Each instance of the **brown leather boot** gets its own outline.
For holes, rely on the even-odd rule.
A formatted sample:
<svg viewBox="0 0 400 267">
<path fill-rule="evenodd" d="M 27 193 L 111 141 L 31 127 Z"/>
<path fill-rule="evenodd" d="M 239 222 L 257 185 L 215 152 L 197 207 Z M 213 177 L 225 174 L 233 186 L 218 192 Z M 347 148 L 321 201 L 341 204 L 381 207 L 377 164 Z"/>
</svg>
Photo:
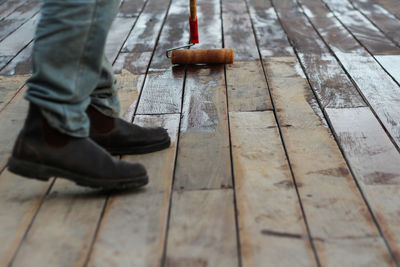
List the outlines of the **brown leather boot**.
<svg viewBox="0 0 400 267">
<path fill-rule="evenodd" d="M 106 189 L 139 187 L 148 183 L 148 179 L 145 168 L 141 165 L 114 159 L 109 153 L 94 142 L 89 138 L 76 138 L 62 133 L 50 127 L 37 107 L 31 104 L 29 110 L 28 116 L 15 144 L 12 156 L 8 163 L 8 169 L 12 172 L 30 178 L 47 181 L 52 177 L 60 177 L 68 179 L 79 185 Z"/>
<path fill-rule="evenodd" d="M 119 118 L 114 118 L 106 116 L 92 107 L 90 107 L 86 110 L 91 122 L 90 133 L 90 138 L 109 152 L 114 155 L 135 154 L 143 154 L 158 151 L 170 147 L 170 138 L 167 132 L 164 128 L 158 127 L 151 128 L 141 127 L 127 122 Z"/>
</svg>

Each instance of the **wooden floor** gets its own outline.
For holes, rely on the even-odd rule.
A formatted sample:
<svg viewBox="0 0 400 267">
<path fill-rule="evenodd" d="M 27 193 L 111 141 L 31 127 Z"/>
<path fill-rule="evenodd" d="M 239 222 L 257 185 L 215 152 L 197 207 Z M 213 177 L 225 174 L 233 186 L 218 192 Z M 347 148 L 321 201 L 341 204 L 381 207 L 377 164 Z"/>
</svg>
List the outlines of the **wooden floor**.
<svg viewBox="0 0 400 267">
<path fill-rule="evenodd" d="M 105 193 L 79 187 L 72 183 L 56 178 L 46 183 L 21 178 L 8 172 L 6 166 L 14 141 L 26 115 L 27 103 L 23 98 L 24 84 L 30 72 L 30 56 L 35 26 L 39 18 L 40 0 L 0 0 L 0 266 L 160 266 L 180 267 L 203 266 L 400 266 L 400 5 L 398 0 L 198 0 L 200 48 L 234 47 L 237 61 L 232 65 L 176 67 L 171 65 L 165 54 L 166 49 L 188 43 L 188 0 L 125 0 L 110 34 L 106 54 L 114 62 L 124 119 L 143 125 L 160 125 L 168 128 L 173 142 L 169 149 L 147 155 L 122 157 L 126 160 L 143 163 L 147 167 L 151 181 L 145 189 L 133 192 Z"/>
</svg>

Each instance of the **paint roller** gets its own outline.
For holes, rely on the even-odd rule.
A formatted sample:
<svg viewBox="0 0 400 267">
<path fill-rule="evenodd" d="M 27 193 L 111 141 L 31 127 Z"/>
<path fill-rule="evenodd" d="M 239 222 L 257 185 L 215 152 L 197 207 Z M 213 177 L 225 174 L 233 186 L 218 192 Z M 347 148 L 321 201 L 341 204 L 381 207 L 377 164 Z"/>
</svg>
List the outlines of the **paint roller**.
<svg viewBox="0 0 400 267">
<path fill-rule="evenodd" d="M 171 58 L 171 63 L 174 64 L 232 64 L 234 61 L 234 50 L 225 48 L 223 49 L 181 49 L 184 48 L 189 48 L 198 43 L 199 43 L 198 27 L 198 23 L 196 5 L 196 0 L 190 0 L 190 14 L 189 18 L 190 32 L 190 44 L 183 46 L 175 48 L 169 49 L 166 56 Z"/>
</svg>

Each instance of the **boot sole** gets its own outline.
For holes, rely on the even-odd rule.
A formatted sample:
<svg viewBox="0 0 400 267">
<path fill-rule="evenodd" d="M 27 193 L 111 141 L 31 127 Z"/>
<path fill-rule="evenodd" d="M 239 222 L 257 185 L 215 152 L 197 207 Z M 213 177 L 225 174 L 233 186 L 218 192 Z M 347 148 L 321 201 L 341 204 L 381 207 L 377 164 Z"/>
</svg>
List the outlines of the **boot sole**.
<svg viewBox="0 0 400 267">
<path fill-rule="evenodd" d="M 21 160 L 11 157 L 8 163 L 8 170 L 15 174 L 20 175 L 26 178 L 34 179 L 42 181 L 48 181 L 50 178 L 55 177 L 63 178 L 74 182 L 78 185 L 88 187 L 106 189 L 117 189 L 138 188 L 143 186 L 148 183 L 148 177 L 147 175 L 135 177 L 134 179 L 130 180 L 102 180 L 85 176 L 54 167 L 44 165 Z"/>
<path fill-rule="evenodd" d="M 171 143 L 170 139 L 168 139 L 162 142 L 149 145 L 145 146 L 135 147 L 130 147 L 114 148 L 104 147 L 110 154 L 115 155 L 125 155 L 144 154 L 159 151 L 167 148 L 170 147 Z"/>
</svg>

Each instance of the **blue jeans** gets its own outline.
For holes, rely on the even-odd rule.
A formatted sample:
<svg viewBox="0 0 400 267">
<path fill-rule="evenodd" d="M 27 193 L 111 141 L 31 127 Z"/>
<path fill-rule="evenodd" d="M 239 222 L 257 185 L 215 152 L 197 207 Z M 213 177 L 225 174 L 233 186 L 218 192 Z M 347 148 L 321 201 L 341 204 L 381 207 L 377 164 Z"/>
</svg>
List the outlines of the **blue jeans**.
<svg viewBox="0 0 400 267">
<path fill-rule="evenodd" d="M 119 116 L 119 104 L 112 67 L 104 55 L 105 45 L 108 32 L 119 8 L 120 0 L 43 0 L 40 20 L 37 28 L 32 56 L 33 74 L 27 83 L 28 89 L 25 95 L 26 99 L 39 107 L 43 115 L 51 126 L 66 134 L 77 137 L 86 137 L 89 133 L 90 120 L 85 112 L 89 104 L 105 115 L 115 117 Z"/>
</svg>

